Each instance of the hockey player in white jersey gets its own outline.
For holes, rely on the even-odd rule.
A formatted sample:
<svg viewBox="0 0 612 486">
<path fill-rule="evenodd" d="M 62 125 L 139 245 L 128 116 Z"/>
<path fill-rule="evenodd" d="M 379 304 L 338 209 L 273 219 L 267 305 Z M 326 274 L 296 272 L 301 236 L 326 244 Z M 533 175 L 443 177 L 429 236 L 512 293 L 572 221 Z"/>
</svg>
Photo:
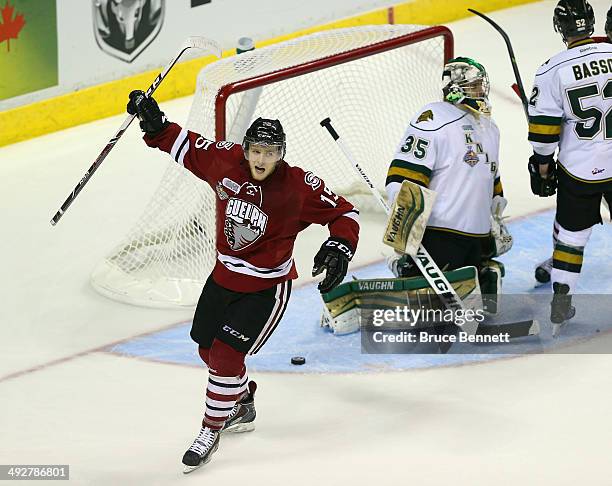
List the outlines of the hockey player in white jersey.
<svg viewBox="0 0 612 486">
<path fill-rule="evenodd" d="M 592 7 L 586 0 L 561 0 L 556 6 L 553 19 L 555 30 L 559 32 L 567 46 L 566 50 L 551 58 L 538 69 L 529 103 L 529 139 L 534 151 L 528 162 L 532 193 L 544 197 L 557 193 L 557 204 L 551 278 L 554 292 L 550 316 L 556 335 L 561 325 L 574 316 L 575 310 L 571 304 L 571 295 L 575 290 L 583 260 L 583 253 L 594 225 L 602 222 L 600 211 L 602 196 L 612 200 L 612 85 L 612 45 L 608 43 L 597 43 L 590 37 L 594 30 L 595 19 Z"/>
<path fill-rule="evenodd" d="M 503 224 L 501 214 L 506 204 L 499 173 L 499 130 L 492 118 L 489 100 L 489 79 L 484 67 L 473 59 L 458 57 L 448 62 L 443 69 L 443 101 L 431 103 L 423 107 L 411 121 L 389 167 L 385 185 L 389 201 L 394 201 L 404 179 L 436 191 L 437 195 L 421 242 L 441 270 L 451 270 L 471 265 L 480 270 L 480 277 L 483 293 L 498 293 L 503 270 L 500 263 L 490 259 L 508 250 L 513 242 Z M 418 271 L 411 258 L 405 255 L 391 259 L 390 266 L 396 277 L 406 277 L 417 275 Z M 498 239 L 491 241 L 492 213 Z"/>
<path fill-rule="evenodd" d="M 551 256 L 538 264 L 535 269 L 535 279 L 540 284 L 544 284 L 550 282 L 553 263 L 553 258 Z M 594 38 L 600 42 L 608 42 L 612 43 L 612 7 L 608 10 L 605 22 L 605 32 L 607 37 L 600 37 Z M 556 242 L 559 229 L 557 222 L 555 220 L 553 227 L 553 247 Z M 606 199 L 605 202 L 606 206 L 608 206 Z"/>
</svg>

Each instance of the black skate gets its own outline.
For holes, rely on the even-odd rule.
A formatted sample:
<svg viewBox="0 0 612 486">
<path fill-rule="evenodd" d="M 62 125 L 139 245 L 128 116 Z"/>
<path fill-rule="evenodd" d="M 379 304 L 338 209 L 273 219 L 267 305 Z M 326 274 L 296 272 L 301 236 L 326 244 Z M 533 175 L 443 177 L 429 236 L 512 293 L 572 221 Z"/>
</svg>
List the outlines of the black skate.
<svg viewBox="0 0 612 486">
<path fill-rule="evenodd" d="M 561 329 L 567 322 L 567 321 L 575 316 L 575 309 L 571 304 L 572 297 L 569 293 L 570 287 L 566 284 L 555 282 L 553 286 L 554 295 L 551 304 L 551 312 L 550 319 L 553 324 L 552 336 L 556 337 L 559 333 Z"/>
<path fill-rule="evenodd" d="M 551 281 L 551 274 L 553 263 L 553 258 L 549 258 L 540 263 L 536 266 L 534 274 L 536 281 L 540 284 L 545 284 Z"/>
<path fill-rule="evenodd" d="M 201 431 L 189 449 L 185 453 L 181 462 L 185 465 L 184 472 L 185 474 L 189 473 L 203 465 L 209 462 L 212 456 L 218 448 L 220 435 L 219 431 L 213 430 L 207 427 L 202 427 Z"/>
<path fill-rule="evenodd" d="M 226 421 L 224 427 L 220 430 L 223 432 L 238 433 L 251 431 L 255 429 L 255 424 L 256 412 L 254 404 L 254 395 L 258 385 L 253 381 L 248 382 L 248 394 L 235 404 Z"/>
</svg>

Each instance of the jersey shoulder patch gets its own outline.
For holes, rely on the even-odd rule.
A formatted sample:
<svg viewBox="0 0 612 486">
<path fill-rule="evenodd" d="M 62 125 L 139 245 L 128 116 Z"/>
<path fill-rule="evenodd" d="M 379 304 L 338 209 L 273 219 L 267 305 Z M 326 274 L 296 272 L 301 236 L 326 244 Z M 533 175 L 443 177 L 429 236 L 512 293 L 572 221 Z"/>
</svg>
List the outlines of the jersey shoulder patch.
<svg viewBox="0 0 612 486">
<path fill-rule="evenodd" d="M 291 166 L 285 162 L 286 166 L 288 180 L 287 183 L 294 189 L 301 192 L 306 190 L 317 191 L 320 187 L 325 185 L 324 181 L 315 173 L 309 170 L 308 171 L 298 166 Z"/>
<path fill-rule="evenodd" d="M 429 121 L 433 121 L 434 119 L 434 115 L 432 110 L 428 109 L 419 115 L 416 122 L 417 124 L 423 122 Z"/>
<path fill-rule="evenodd" d="M 306 171 L 308 172 L 304 172 L 303 180 L 306 185 L 310 187 L 312 191 L 316 191 L 323 184 L 322 180 L 311 171 Z"/>
<path fill-rule="evenodd" d="M 555 67 L 564 62 L 564 57 L 565 51 L 561 52 L 550 58 L 542 64 L 539 67 L 536 71 L 536 79 L 544 75 L 549 74 L 555 71 Z"/>
<path fill-rule="evenodd" d="M 411 126 L 414 128 L 425 131 L 436 131 L 449 124 L 462 118 L 466 114 L 448 102 L 435 102 L 424 106 L 411 121 Z"/>
<path fill-rule="evenodd" d="M 547 60 L 539 66 L 538 71 L 545 69 L 548 67 L 552 58 L 550 58 Z"/>
</svg>

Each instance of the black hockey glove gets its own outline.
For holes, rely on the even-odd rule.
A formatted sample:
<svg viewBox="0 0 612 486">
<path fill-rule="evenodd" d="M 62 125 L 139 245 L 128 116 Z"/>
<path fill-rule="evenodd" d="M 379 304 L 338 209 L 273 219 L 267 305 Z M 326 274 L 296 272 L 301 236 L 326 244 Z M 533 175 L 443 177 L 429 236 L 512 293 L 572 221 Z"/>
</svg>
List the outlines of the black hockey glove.
<svg viewBox="0 0 612 486">
<path fill-rule="evenodd" d="M 140 121 L 141 130 L 150 136 L 154 137 L 166 128 L 169 124 L 164 114 L 160 109 L 154 98 L 146 96 L 144 92 L 140 90 L 134 90 L 129 95 L 129 101 L 127 105 L 127 112 L 132 115 L 137 115 Z"/>
<path fill-rule="evenodd" d="M 312 277 L 316 276 L 322 273 L 325 268 L 326 275 L 323 281 L 318 284 L 318 288 L 321 293 L 326 293 L 330 291 L 340 283 L 346 275 L 349 261 L 352 259 L 354 253 L 347 241 L 341 238 L 331 237 L 324 242 L 314 258 L 314 263 L 312 271 Z"/>
<path fill-rule="evenodd" d="M 532 193 L 541 197 L 546 197 L 554 195 L 556 193 L 557 183 L 556 164 L 552 155 L 548 156 L 544 156 L 534 153 L 529 160 L 528 167 L 530 175 Z M 548 163 L 548 171 L 546 179 L 540 173 L 540 165 L 544 165 Z"/>
</svg>

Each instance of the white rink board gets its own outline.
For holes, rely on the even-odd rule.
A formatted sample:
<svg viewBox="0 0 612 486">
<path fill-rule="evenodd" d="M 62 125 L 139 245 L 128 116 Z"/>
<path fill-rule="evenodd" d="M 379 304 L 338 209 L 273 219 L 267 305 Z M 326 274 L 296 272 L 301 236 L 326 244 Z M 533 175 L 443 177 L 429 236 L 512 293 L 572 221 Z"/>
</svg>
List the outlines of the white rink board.
<svg viewBox="0 0 612 486">
<path fill-rule="evenodd" d="M 311 0 L 304 2 L 297 0 L 267 0 L 263 3 L 250 0 L 212 0 L 208 3 L 192 8 L 190 0 L 165 0 L 164 14 L 159 33 L 138 57 L 129 63 L 101 51 L 94 35 L 94 18 L 92 2 L 100 0 L 57 0 L 57 10 L 59 86 L 0 101 L 0 111 L 71 92 L 75 90 L 151 70 L 164 66 L 188 36 L 197 35 L 208 37 L 218 42 L 224 50 L 235 48 L 240 37 L 249 36 L 257 42 L 355 15 L 386 7 L 396 3 L 389 0 L 335 0 L 331 3 L 323 0 Z"/>
</svg>

